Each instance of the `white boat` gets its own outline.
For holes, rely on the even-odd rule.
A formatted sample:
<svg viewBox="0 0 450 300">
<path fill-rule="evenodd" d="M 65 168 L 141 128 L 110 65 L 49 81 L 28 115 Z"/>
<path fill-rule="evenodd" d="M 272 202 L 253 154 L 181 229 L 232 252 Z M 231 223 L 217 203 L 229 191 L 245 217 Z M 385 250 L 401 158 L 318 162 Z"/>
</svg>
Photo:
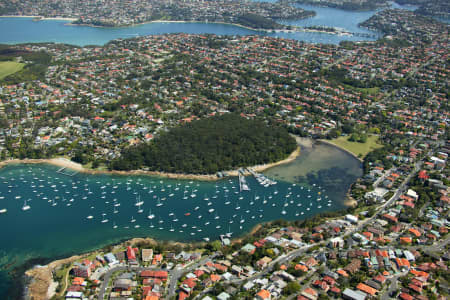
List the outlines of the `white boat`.
<svg viewBox="0 0 450 300">
<path fill-rule="evenodd" d="M 207 211 L 210 213 L 214 212 L 214 209 L 212 208 Z"/>
<path fill-rule="evenodd" d="M 7 212 L 7 209 L 5 208 L 0 210 L 0 214 L 3 214 Z"/>
<path fill-rule="evenodd" d="M 91 215 L 87 216 L 87 219 L 93 219 L 93 217 L 94 216 Z"/>
<path fill-rule="evenodd" d="M 22 208 L 23 211 L 26 211 L 30 209 L 31 208 L 28 204 L 27 206 L 27 202 L 26 199 Z"/>
<path fill-rule="evenodd" d="M 147 217 L 148 219 L 152 219 L 156 216 L 155 215 L 151 213 L 151 209 L 150 208 L 149 215 Z"/>
<path fill-rule="evenodd" d="M 139 207 L 144 204 L 144 201 L 140 200 L 140 195 L 138 195 L 138 198 L 137 196 L 135 206 L 138 206 Z"/>
<path fill-rule="evenodd" d="M 130 221 L 132 223 L 133 223 L 137 220 L 136 219 L 135 220 L 133 216 Z"/>
<path fill-rule="evenodd" d="M 102 215 L 102 219 L 101 223 L 106 223 L 110 220 L 106 219 L 105 220 L 105 215 L 107 214 L 103 213 Z"/>
</svg>

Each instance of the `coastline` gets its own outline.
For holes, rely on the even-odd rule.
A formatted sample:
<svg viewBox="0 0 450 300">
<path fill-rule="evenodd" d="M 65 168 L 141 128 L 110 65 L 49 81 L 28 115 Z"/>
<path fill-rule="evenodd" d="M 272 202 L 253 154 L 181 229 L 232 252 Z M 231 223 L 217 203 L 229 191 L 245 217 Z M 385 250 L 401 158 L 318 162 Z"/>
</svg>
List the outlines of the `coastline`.
<svg viewBox="0 0 450 300">
<path fill-rule="evenodd" d="M 168 23 L 178 23 L 182 24 L 186 23 L 213 24 L 217 24 L 234 26 L 242 28 L 248 30 L 256 32 L 275 33 L 292 33 L 296 32 L 317 33 L 336 35 L 353 35 L 353 32 L 343 31 L 329 31 L 317 29 L 313 29 L 304 27 L 299 27 L 295 26 L 291 29 L 273 29 L 255 28 L 235 23 L 232 23 L 216 21 L 211 22 L 207 21 L 194 21 L 172 20 L 156 20 L 133 24 L 128 25 L 110 26 L 112 27 L 89 24 L 76 24 L 72 22 L 79 20 L 77 18 L 61 17 L 26 16 L 5 15 L 4 16 L 0 16 L 0 18 L 38 18 L 37 22 L 38 21 L 53 20 L 62 21 L 66 21 L 70 22 L 63 25 L 70 26 L 83 26 L 97 28 L 121 28 L 134 27 L 143 25 L 147 24 Z M 313 16 L 309 16 L 301 19 L 309 18 Z"/>
<path fill-rule="evenodd" d="M 87 24 L 79 24 L 69 23 L 64 25 L 73 26 L 84 26 L 98 28 L 123 28 L 141 26 L 141 25 L 157 23 L 181 23 L 179 24 L 188 23 L 211 24 L 216 24 L 236 26 L 245 29 L 250 30 L 256 32 L 287 32 L 285 33 L 292 32 L 296 32 L 296 30 L 284 29 L 272 29 L 254 28 L 239 24 L 235 23 L 222 22 L 216 21 L 194 21 L 172 20 L 155 20 L 151 21 L 147 21 L 139 23 L 127 25 L 111 26 L 112 27 Z"/>
<path fill-rule="evenodd" d="M 77 20 L 77 18 L 63 17 L 50 17 L 36 16 L 32 16 L 14 15 L 2 15 L 0 18 L 39 18 L 39 21 L 44 20 L 57 20 L 66 21 L 70 21 L 72 22 Z"/>
<path fill-rule="evenodd" d="M 57 20 L 70 21 L 70 23 L 64 24 L 70 26 L 84 26 L 98 28 L 120 28 L 140 26 L 141 25 L 155 23 L 208 23 L 215 24 L 230 25 L 240 27 L 249 30 L 257 32 L 294 32 L 297 30 L 283 29 L 272 29 L 254 28 L 239 24 L 235 23 L 232 23 L 216 21 L 211 22 L 207 21 L 194 21 L 172 20 L 159 20 L 147 21 L 139 23 L 127 25 L 110 26 L 102 26 L 90 24 L 77 24 L 71 23 L 79 19 L 76 18 L 64 17 L 52 17 L 34 16 L 12 15 L 2 15 L 0 18 L 39 18 L 38 22 L 39 21 L 44 20 Z M 312 17 L 308 16 L 307 18 Z"/>
<path fill-rule="evenodd" d="M 323 143 L 324 143 L 335 147 L 351 155 L 355 158 L 359 160 L 362 163 L 364 160 L 356 155 L 356 154 L 348 150 L 333 143 L 327 140 L 321 139 L 320 139 L 316 141 Z"/>
<path fill-rule="evenodd" d="M 91 256 L 104 249 L 111 246 L 113 251 L 129 246 L 135 245 L 139 243 L 145 243 L 151 245 L 158 245 L 160 242 L 149 237 L 137 238 L 133 238 L 116 243 L 108 244 L 104 246 L 82 254 L 77 254 L 64 258 L 54 260 L 45 265 L 37 265 L 32 268 L 25 271 L 25 276 L 30 280 L 25 285 L 27 292 L 27 299 L 42 300 L 46 300 L 51 298 L 55 295 L 57 295 L 56 289 L 59 283 L 53 280 L 53 273 L 64 265 L 69 264 L 81 259 Z M 263 227 L 263 223 L 255 225 L 248 233 L 232 239 L 231 244 L 235 244 L 239 243 L 248 236 L 254 235 L 257 232 Z M 169 241 L 169 245 L 177 245 L 186 246 L 190 244 L 195 244 L 204 245 L 206 242 L 191 242 L 187 243 L 181 242 Z"/>
<path fill-rule="evenodd" d="M 0 169 L 6 165 L 15 164 L 49 164 L 63 168 L 67 168 L 82 173 L 95 175 L 96 174 L 102 174 L 121 175 L 125 176 L 132 175 L 145 175 L 162 177 L 172 179 L 200 180 L 201 181 L 216 181 L 222 179 L 213 174 L 186 174 L 170 173 L 154 171 L 135 170 L 129 171 L 119 171 L 115 170 L 111 171 L 105 170 L 98 170 L 88 169 L 79 164 L 62 157 L 57 158 L 45 159 L 13 159 L 0 162 Z M 297 147 L 286 159 L 272 163 L 248 167 L 251 168 L 257 172 L 262 172 L 270 168 L 293 161 L 300 155 L 300 147 Z M 231 170 L 233 171 L 225 172 L 230 176 L 238 176 L 238 170 Z"/>
<path fill-rule="evenodd" d="M 45 265 L 37 265 L 25 272 L 25 276 L 29 278 L 29 282 L 25 285 L 27 289 L 27 299 L 42 300 L 46 300 L 51 298 L 57 294 L 56 289 L 58 287 L 58 283 L 53 280 L 53 272 L 57 270 L 66 264 L 70 264 L 77 260 L 85 258 L 105 248 L 113 245 L 113 249 L 121 248 L 139 243 L 158 244 L 158 242 L 151 238 L 147 237 L 145 238 L 133 238 L 117 243 L 109 244 L 97 249 L 81 254 L 73 255 L 69 257 L 54 260 Z M 179 245 L 184 245 L 184 243 L 176 242 L 170 242 L 174 245 L 181 244 Z"/>
</svg>

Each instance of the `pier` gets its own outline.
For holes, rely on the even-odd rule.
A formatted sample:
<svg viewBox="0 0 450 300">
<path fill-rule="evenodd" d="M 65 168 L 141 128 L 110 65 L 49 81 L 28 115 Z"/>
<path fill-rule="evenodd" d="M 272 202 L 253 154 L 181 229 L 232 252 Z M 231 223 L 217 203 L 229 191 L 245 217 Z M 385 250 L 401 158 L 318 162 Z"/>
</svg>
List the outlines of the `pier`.
<svg viewBox="0 0 450 300">
<path fill-rule="evenodd" d="M 238 172 L 239 178 L 239 184 L 240 192 L 245 191 L 250 191 L 250 189 L 245 179 L 245 176 L 243 174 L 243 170 L 241 169 L 240 168 Z"/>
<path fill-rule="evenodd" d="M 247 171 L 251 173 L 261 186 L 268 187 L 272 185 L 276 185 L 278 183 L 268 178 L 264 175 L 256 172 L 252 169 L 248 168 Z"/>
</svg>

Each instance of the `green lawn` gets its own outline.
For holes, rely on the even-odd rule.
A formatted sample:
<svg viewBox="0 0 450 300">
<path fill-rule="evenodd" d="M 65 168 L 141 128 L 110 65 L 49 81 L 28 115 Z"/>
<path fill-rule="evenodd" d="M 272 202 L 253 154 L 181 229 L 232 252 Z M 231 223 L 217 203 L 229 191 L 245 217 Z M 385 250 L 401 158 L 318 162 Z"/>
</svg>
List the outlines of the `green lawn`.
<svg viewBox="0 0 450 300">
<path fill-rule="evenodd" d="M 4 62 L 0 62 L 0 80 L 4 78 L 9 75 L 13 74 L 21 70 L 25 65 L 26 64 L 10 61 L 2 61 Z"/>
<path fill-rule="evenodd" d="M 342 136 L 335 139 L 330 140 L 329 142 L 350 152 L 361 158 L 365 157 L 368 153 L 375 149 L 383 147 L 378 143 L 379 137 L 376 135 L 369 135 L 366 143 L 352 142 L 348 141 L 350 136 Z"/>
</svg>

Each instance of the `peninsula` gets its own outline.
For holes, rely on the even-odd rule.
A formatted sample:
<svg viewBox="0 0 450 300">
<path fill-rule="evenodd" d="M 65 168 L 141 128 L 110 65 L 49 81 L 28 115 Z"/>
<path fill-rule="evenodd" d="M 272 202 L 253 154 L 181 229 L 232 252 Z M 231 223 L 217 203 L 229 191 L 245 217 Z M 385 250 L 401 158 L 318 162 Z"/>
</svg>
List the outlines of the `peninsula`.
<svg viewBox="0 0 450 300">
<path fill-rule="evenodd" d="M 0 1 L 3 5 L 0 10 L 0 14 L 4 15 L 37 16 L 56 18 L 76 18 L 71 24 L 108 27 L 129 26 L 155 21 L 178 21 L 201 22 L 213 22 L 233 24 L 259 30 L 288 30 L 292 27 L 278 23 L 278 20 L 298 19 L 307 18 L 315 15 L 314 11 L 307 11 L 277 2 L 273 3 L 236 0 L 195 1 L 173 0 L 160 1 L 156 0 L 143 0 L 133 1 L 132 5 L 127 1 L 95 1 L 91 2 L 70 0 L 65 2 L 43 1 L 35 5 L 33 1 L 27 0 L 19 2 Z"/>
</svg>

